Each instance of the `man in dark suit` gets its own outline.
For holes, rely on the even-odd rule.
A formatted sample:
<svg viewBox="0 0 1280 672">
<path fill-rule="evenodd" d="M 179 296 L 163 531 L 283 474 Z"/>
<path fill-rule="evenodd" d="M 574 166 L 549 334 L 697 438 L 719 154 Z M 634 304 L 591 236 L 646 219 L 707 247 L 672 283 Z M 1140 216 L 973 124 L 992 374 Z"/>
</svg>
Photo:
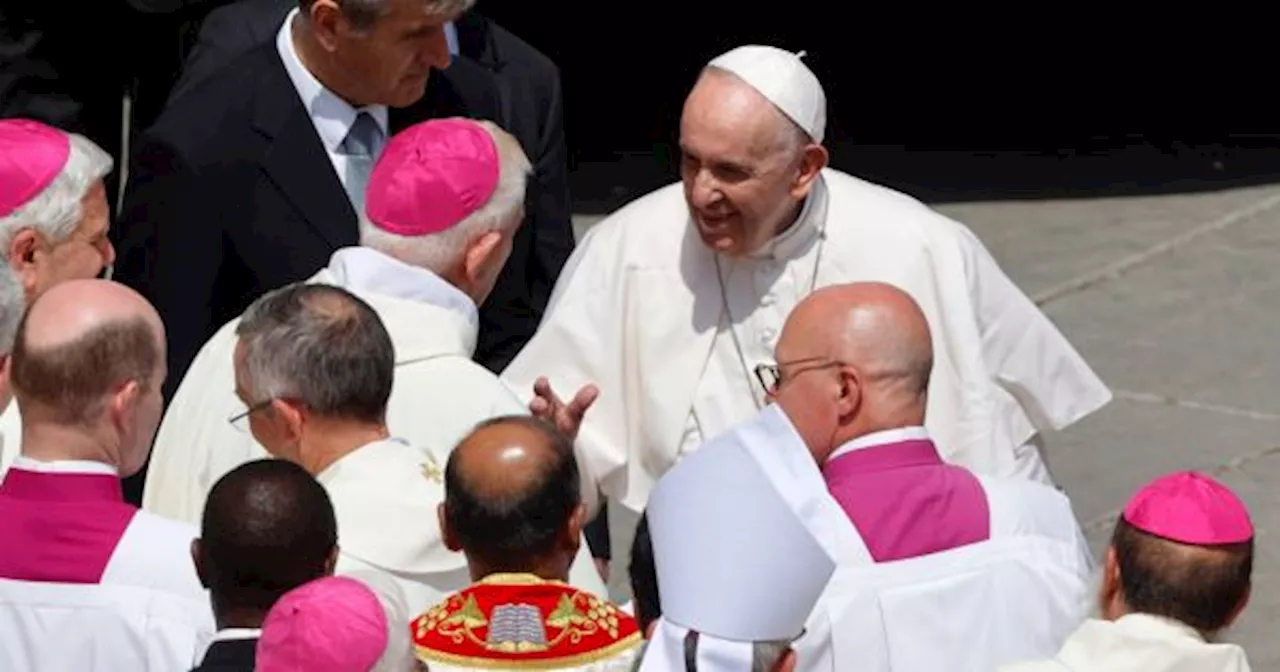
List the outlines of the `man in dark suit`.
<svg viewBox="0 0 1280 672">
<path fill-rule="evenodd" d="M 201 582 L 209 591 L 218 632 L 196 672 L 254 672 L 256 646 L 264 619 L 277 600 L 289 590 L 319 578 L 332 575 L 338 556 L 336 517 L 326 490 L 299 465 L 283 460 L 257 460 L 242 465 L 224 475 L 210 491 L 203 514 L 201 536 L 192 543 L 192 556 Z"/>
<path fill-rule="evenodd" d="M 500 372 L 532 336 L 541 318 L 555 282 L 574 245 L 559 73 L 555 63 L 531 46 L 472 10 L 445 28 L 454 32 L 450 50 L 463 57 L 455 59 L 445 75 L 452 75 L 455 69 L 485 69 L 495 78 L 501 107 L 492 119 L 517 138 L 535 165 L 535 175 L 528 188 L 527 220 L 514 241 L 513 252 L 491 296 L 480 309 L 481 327 L 474 359 L 494 372 Z M 278 24 L 295 0 L 242 0 L 210 12 L 203 24 L 196 44 L 188 57 L 171 99 L 183 97 L 244 53 L 273 39 Z"/>
<path fill-rule="evenodd" d="M 271 40 L 254 48 L 171 102 L 155 125 L 139 138 L 117 233 L 117 279 L 137 289 L 158 308 L 168 328 L 168 376 L 165 393 L 170 395 L 201 345 L 221 326 L 267 290 L 307 278 L 327 263 L 333 250 L 358 244 L 357 210 L 362 207 L 363 183 L 390 135 L 422 119 L 451 116 L 494 118 L 498 115 L 497 85 L 483 68 L 442 73 L 451 64 L 443 25 L 469 6 L 470 0 L 381 0 L 379 11 L 362 13 L 370 4 L 340 3 L 336 0 L 301 0 Z M 138 500 L 145 473 L 126 481 L 126 497 Z"/>
<path fill-rule="evenodd" d="M 127 124 L 131 129 L 151 123 L 158 111 L 153 101 L 166 95 L 178 63 L 179 25 L 224 0 L 104 0 L 74 4 L 75 21 L 68 21 L 68 4 L 52 2 L 0 2 L 0 118 L 28 118 L 89 137 L 123 166 L 122 141 Z M 118 190 L 116 174 L 107 177 L 107 197 L 113 213 Z M 127 91 L 133 99 L 129 117 L 125 117 L 123 101 Z M 128 38 L 123 40 L 119 31 L 102 26 L 127 26 Z"/>
</svg>

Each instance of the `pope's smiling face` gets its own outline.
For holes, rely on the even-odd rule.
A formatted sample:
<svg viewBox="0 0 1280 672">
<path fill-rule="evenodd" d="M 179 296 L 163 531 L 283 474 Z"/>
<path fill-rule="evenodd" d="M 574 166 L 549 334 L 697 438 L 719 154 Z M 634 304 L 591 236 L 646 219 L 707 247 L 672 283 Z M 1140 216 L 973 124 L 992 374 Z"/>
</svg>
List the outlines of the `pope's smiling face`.
<svg viewBox="0 0 1280 672">
<path fill-rule="evenodd" d="M 742 256 L 757 251 L 793 221 L 821 166 L 811 160 L 819 153 L 825 165 L 825 153 L 819 146 L 810 144 L 807 137 L 763 96 L 736 76 L 710 68 L 699 80 L 686 101 L 681 119 L 681 173 L 685 195 L 693 221 L 703 242 L 714 251 L 730 256 Z"/>
</svg>

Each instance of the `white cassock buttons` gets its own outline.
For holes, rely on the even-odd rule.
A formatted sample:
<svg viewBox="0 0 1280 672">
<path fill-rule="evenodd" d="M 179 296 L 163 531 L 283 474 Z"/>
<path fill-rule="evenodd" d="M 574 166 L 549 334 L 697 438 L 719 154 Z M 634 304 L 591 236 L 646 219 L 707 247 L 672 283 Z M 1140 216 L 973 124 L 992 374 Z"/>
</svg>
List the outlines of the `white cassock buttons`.
<svg viewBox="0 0 1280 672">
<path fill-rule="evenodd" d="M 776 336 L 776 331 L 772 328 L 766 328 L 761 330 L 760 335 L 760 339 L 761 345 L 772 348 L 774 339 Z"/>
<path fill-rule="evenodd" d="M 766 307 L 771 306 L 775 303 L 775 296 L 771 293 L 767 293 L 762 296 L 760 301 L 761 305 Z"/>
</svg>

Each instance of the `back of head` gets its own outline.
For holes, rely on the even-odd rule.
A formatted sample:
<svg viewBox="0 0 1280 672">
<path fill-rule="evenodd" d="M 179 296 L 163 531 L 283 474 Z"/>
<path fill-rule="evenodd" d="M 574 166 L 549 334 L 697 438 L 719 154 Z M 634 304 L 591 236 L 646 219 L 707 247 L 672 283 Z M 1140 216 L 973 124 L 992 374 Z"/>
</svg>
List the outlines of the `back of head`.
<svg viewBox="0 0 1280 672">
<path fill-rule="evenodd" d="M 1123 612 L 1147 613 L 1174 619 L 1211 635 L 1229 626 L 1246 604 L 1250 593 L 1255 534 L 1246 505 L 1228 488 L 1209 476 L 1195 472 L 1181 472 L 1163 476 L 1144 487 L 1128 502 L 1116 524 L 1104 574 L 1104 607 L 1112 618 Z"/>
<path fill-rule="evenodd" d="M 12 235 L 25 228 L 37 229 L 51 245 L 63 241 L 77 229 L 83 216 L 83 200 L 90 190 L 112 171 L 114 164 L 112 157 L 85 136 L 70 134 L 30 120 L 0 120 L 0 246 L 7 252 Z"/>
<path fill-rule="evenodd" d="M 157 392 L 164 375 L 163 327 L 153 308 L 140 295 L 125 286 L 105 280 L 81 280 L 62 283 L 39 298 L 21 320 L 12 352 L 10 381 L 26 422 L 45 422 L 70 426 L 89 426 L 99 421 L 110 397 L 132 381 L 142 393 Z"/>
<path fill-rule="evenodd" d="M 820 460 L 825 459 L 824 453 L 855 437 L 868 432 L 923 424 L 933 363 L 931 335 L 928 321 L 916 301 L 903 290 L 885 283 L 863 282 L 825 287 L 806 297 L 789 315 L 776 349 L 778 379 L 774 391 L 780 404 Z"/>
<path fill-rule="evenodd" d="M 286 592 L 327 574 L 337 542 L 336 522 L 333 508 L 325 489 L 300 466 L 284 460 L 258 460 L 241 465 L 218 480 L 210 491 L 203 513 L 199 558 L 201 577 L 213 594 L 215 608 L 220 612 L 226 609 L 249 610 L 264 614 Z"/>
<path fill-rule="evenodd" d="M 462 440 L 450 456 L 446 467 L 444 508 L 447 525 L 471 560 L 483 563 L 490 571 L 531 571 L 532 565 L 554 554 L 569 524 L 581 504 L 579 472 L 571 441 L 549 424 L 529 416 L 504 416 L 485 421 Z"/>
<path fill-rule="evenodd" d="M 413 265 L 446 277 L 452 276 L 471 246 L 484 235 L 493 231 L 511 237 L 523 219 L 527 183 L 532 171 L 531 163 L 515 138 L 492 122 L 456 118 L 433 120 L 417 124 L 392 138 L 370 177 L 366 193 L 367 211 L 360 224 L 361 244 Z"/>
<path fill-rule="evenodd" d="M 247 309 L 236 329 L 243 349 L 243 383 L 258 400 L 289 399 L 301 403 L 318 416 L 371 423 L 382 423 L 392 387 L 395 361 L 392 341 L 378 315 L 365 301 L 343 289 L 328 285 L 297 283 L 265 294 Z"/>
</svg>

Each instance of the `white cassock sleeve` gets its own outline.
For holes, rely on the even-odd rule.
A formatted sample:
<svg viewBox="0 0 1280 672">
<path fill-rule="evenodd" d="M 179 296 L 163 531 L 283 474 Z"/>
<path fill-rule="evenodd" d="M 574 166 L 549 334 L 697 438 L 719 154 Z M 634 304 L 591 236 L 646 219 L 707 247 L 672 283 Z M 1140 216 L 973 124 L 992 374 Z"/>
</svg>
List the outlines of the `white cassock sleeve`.
<svg viewBox="0 0 1280 672">
<path fill-rule="evenodd" d="M 576 444 L 583 485 L 582 494 L 590 518 L 599 510 L 599 494 L 622 496 L 627 465 L 626 407 L 627 395 L 640 393 L 627 387 L 626 352 L 628 334 L 639 333 L 626 328 L 625 286 L 631 276 L 625 272 L 613 230 L 603 230 L 598 224 L 583 237 L 562 271 L 536 334 L 502 373 L 502 380 L 526 403 L 532 399 L 534 381 L 545 375 L 558 395 L 567 401 L 584 385 L 595 384 L 601 392 L 582 423 Z"/>
<path fill-rule="evenodd" d="M 1112 398 L 1111 392 L 1056 326 L 1008 277 L 978 238 L 967 227 L 958 226 L 958 238 L 984 361 L 998 389 L 1005 393 L 997 398 L 1000 409 L 996 416 L 1009 422 L 1005 433 L 1020 445 L 1039 432 L 1063 429 L 1107 404 Z"/>
</svg>

